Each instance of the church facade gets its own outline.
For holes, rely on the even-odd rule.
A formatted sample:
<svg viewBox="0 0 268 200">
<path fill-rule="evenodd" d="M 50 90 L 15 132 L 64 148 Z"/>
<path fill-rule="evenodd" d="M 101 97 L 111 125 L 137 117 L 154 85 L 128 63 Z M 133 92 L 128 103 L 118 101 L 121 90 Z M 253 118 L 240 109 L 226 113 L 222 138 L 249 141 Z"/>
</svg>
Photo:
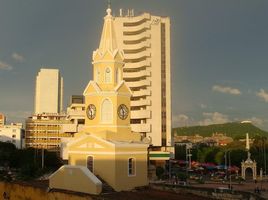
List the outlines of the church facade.
<svg viewBox="0 0 268 200">
<path fill-rule="evenodd" d="M 93 54 L 92 60 L 94 75 L 94 79 L 90 81 L 84 91 L 85 103 L 85 115 L 86 117 L 84 130 L 76 134 L 74 138 L 64 144 L 63 153 L 63 158 L 68 159 L 68 166 L 78 166 L 85 167 L 96 176 L 108 183 L 115 191 L 130 190 L 136 187 L 148 185 L 147 172 L 147 160 L 148 154 L 147 150 L 149 145 L 141 141 L 141 135 L 131 131 L 130 122 L 130 103 L 131 91 L 125 83 L 122 78 L 124 63 L 124 53 L 117 47 L 113 23 L 114 19 L 111 13 L 111 9 L 107 8 L 107 14 L 104 18 L 104 24 L 99 47 Z M 62 177 L 58 174 L 57 179 L 64 178 L 63 176 L 71 176 L 67 173 L 63 173 Z M 73 177 L 74 180 L 80 177 Z M 72 190 L 69 184 L 69 190 Z M 76 187 L 73 191 L 77 191 Z"/>
</svg>

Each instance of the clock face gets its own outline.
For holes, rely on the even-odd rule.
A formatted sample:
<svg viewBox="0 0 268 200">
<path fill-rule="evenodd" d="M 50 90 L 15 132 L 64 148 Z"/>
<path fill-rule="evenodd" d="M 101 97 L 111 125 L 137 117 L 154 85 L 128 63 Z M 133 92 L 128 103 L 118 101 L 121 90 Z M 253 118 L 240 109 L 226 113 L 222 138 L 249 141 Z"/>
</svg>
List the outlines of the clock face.
<svg viewBox="0 0 268 200">
<path fill-rule="evenodd" d="M 93 120 L 95 118 L 96 114 L 96 109 L 95 105 L 91 104 L 89 104 L 87 108 L 86 112 L 88 119 Z"/>
<path fill-rule="evenodd" d="M 118 110 L 118 115 L 120 119 L 124 120 L 128 117 L 129 111 L 128 107 L 124 104 L 120 104 L 122 105 L 119 105 Z"/>
</svg>

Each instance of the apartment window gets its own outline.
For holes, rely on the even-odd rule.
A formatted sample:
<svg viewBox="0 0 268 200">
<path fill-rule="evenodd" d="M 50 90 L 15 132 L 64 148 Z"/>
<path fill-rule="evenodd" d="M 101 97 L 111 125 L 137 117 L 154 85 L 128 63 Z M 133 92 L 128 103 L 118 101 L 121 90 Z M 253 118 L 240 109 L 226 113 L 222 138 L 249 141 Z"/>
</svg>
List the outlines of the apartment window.
<svg viewBox="0 0 268 200">
<path fill-rule="evenodd" d="M 105 99 L 102 104 L 101 109 L 101 121 L 104 123 L 112 123 L 113 117 L 113 106 L 111 101 L 107 99 Z"/>
<path fill-rule="evenodd" d="M 12 135 L 12 138 L 16 138 L 16 135 Z"/>
<path fill-rule="evenodd" d="M 16 131 L 16 129 L 13 129 L 12 132 L 15 133 Z"/>
<path fill-rule="evenodd" d="M 135 159 L 133 158 L 129 158 L 128 161 L 128 175 L 130 176 L 134 176 L 135 174 Z"/>
<path fill-rule="evenodd" d="M 87 167 L 93 174 L 93 156 L 88 156 L 87 159 Z"/>
<path fill-rule="evenodd" d="M 105 81 L 106 83 L 110 83 L 111 81 L 111 71 L 109 67 L 108 66 L 105 70 Z"/>
</svg>

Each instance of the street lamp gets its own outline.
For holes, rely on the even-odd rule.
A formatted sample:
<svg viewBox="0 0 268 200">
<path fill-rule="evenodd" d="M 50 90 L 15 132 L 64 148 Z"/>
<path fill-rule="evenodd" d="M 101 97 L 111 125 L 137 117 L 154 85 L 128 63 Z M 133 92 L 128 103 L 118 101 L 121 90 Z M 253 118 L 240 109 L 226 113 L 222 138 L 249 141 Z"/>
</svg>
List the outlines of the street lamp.
<svg viewBox="0 0 268 200">
<path fill-rule="evenodd" d="M 232 191 L 232 187 L 231 176 L 231 151 L 228 151 L 229 159 L 229 186 Z"/>
<path fill-rule="evenodd" d="M 185 148 L 186 152 L 186 175 L 188 178 L 188 170 L 191 169 L 191 158 L 192 154 L 191 153 L 192 143 L 186 143 L 185 147 L 186 149 Z M 187 183 L 187 179 L 186 177 L 186 181 Z"/>
<path fill-rule="evenodd" d="M 267 169 L 266 166 L 266 138 L 263 137 L 262 140 L 263 153 L 264 161 L 264 178 L 266 178 Z"/>
</svg>

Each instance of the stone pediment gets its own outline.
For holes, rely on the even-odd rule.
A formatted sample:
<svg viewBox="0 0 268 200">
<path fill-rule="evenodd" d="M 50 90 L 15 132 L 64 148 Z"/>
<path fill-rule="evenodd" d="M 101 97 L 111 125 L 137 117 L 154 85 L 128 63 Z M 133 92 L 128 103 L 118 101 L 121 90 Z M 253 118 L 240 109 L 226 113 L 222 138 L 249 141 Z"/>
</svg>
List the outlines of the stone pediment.
<svg viewBox="0 0 268 200">
<path fill-rule="evenodd" d="M 97 93 L 101 92 L 101 89 L 95 81 L 90 81 L 86 87 L 83 93 L 84 97 L 85 96 L 91 93 Z"/>
<path fill-rule="evenodd" d="M 92 55 L 93 62 L 100 61 L 109 61 L 113 60 L 111 61 L 117 60 L 115 61 L 122 62 L 124 59 L 123 52 L 122 52 L 117 49 L 116 48 L 113 52 L 109 50 L 107 50 L 103 52 L 98 49 L 97 50 L 93 52 L 93 57 Z"/>
<path fill-rule="evenodd" d="M 116 86 L 115 91 L 119 93 L 130 93 L 128 94 L 132 95 L 132 92 L 128 86 L 126 85 L 124 80 L 123 80 Z"/>
<path fill-rule="evenodd" d="M 114 144 L 110 142 L 93 135 L 88 133 L 86 133 L 77 138 L 73 138 L 73 139 L 71 142 L 67 143 L 68 149 L 72 151 L 73 150 L 78 150 L 85 151 L 90 149 L 93 150 L 103 149 L 107 148 L 111 148 L 115 145 Z"/>
</svg>

